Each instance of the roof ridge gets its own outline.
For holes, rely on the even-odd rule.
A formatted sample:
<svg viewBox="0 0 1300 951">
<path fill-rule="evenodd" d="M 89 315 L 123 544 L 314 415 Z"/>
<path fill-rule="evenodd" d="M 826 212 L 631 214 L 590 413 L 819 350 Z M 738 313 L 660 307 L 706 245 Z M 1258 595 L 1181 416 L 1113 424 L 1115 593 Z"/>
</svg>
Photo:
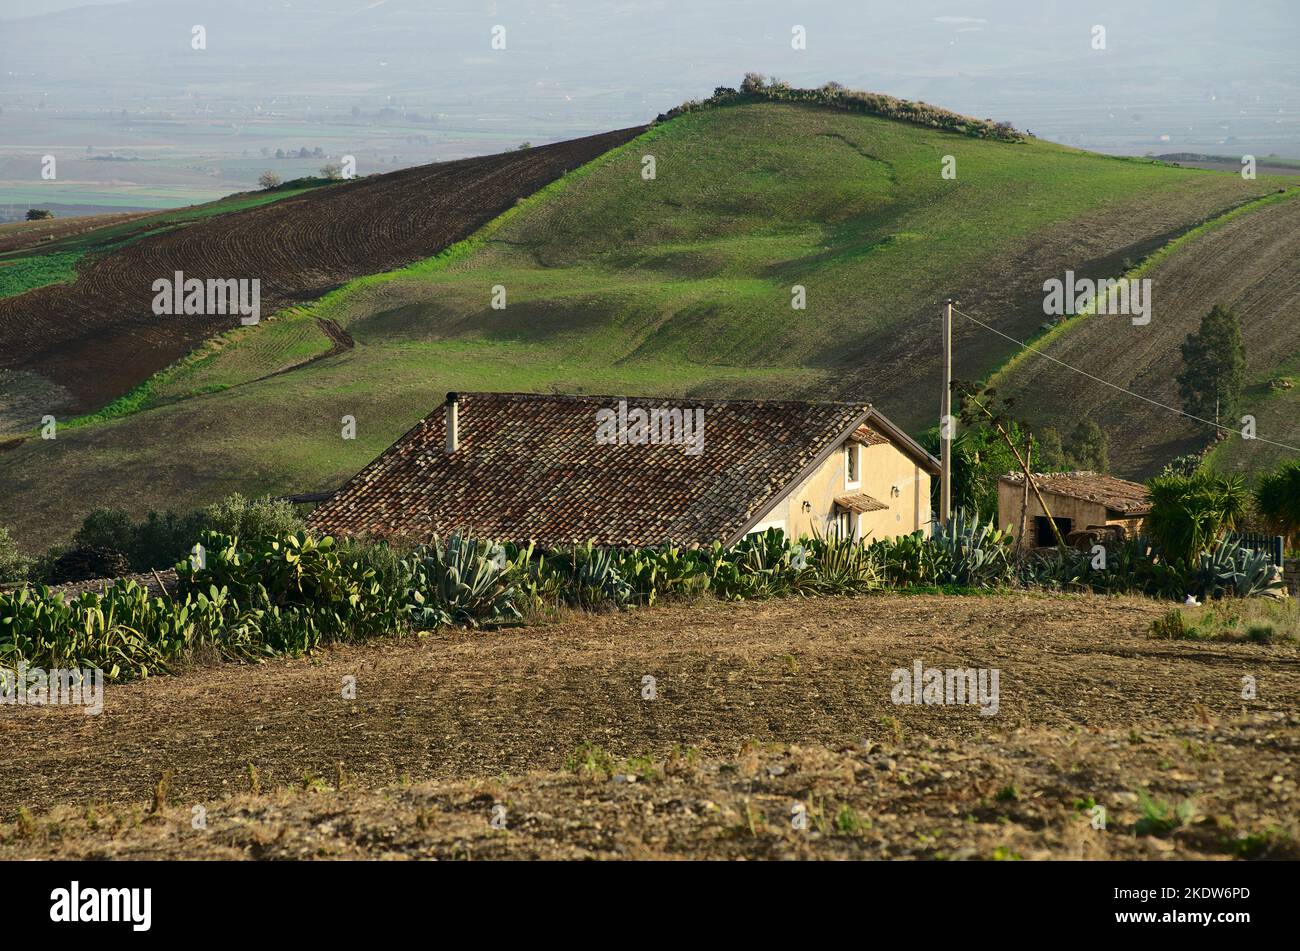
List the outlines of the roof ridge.
<svg viewBox="0 0 1300 951">
<path fill-rule="evenodd" d="M 618 400 L 669 401 L 675 400 L 685 403 L 703 403 L 733 405 L 770 405 L 840 407 L 862 410 L 874 408 L 870 401 L 834 400 L 760 399 L 701 397 L 682 395 L 638 395 L 610 393 L 604 394 L 570 394 L 534 393 L 514 391 L 454 391 L 459 398 L 472 397 L 505 397 L 544 401 L 595 401 Z"/>
</svg>

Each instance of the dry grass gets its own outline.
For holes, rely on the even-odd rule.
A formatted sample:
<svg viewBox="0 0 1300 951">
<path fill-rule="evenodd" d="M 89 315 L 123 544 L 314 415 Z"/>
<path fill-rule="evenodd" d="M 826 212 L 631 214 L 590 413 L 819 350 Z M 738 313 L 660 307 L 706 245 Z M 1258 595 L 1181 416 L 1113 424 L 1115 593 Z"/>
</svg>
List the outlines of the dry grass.
<svg viewBox="0 0 1300 951">
<path fill-rule="evenodd" d="M 148 811 L 134 806 L 60 807 L 37 819 L 22 817 L 0 828 L 0 858 L 155 859 L 862 859 L 1145 859 L 1300 858 L 1295 817 L 1296 777 L 1288 765 L 1300 750 L 1296 717 L 1270 713 L 1225 723 L 1138 731 L 1032 730 L 973 743 L 918 736 L 898 746 L 880 731 L 849 748 L 747 743 L 729 757 L 701 760 L 690 753 L 619 761 L 598 747 L 586 746 L 568 770 L 417 784 L 360 792 L 315 781 L 264 795 L 240 793 L 213 802 Z"/>
</svg>

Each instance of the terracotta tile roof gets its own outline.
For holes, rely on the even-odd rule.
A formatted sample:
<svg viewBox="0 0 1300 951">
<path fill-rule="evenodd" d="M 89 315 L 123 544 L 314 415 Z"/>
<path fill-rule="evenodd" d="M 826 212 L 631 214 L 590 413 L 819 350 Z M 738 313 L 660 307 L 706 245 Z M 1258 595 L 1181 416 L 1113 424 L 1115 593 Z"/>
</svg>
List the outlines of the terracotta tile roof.
<svg viewBox="0 0 1300 951">
<path fill-rule="evenodd" d="M 1116 513 L 1135 516 L 1147 514 L 1150 510 L 1149 492 L 1144 485 L 1111 476 L 1089 471 L 1075 471 L 1056 473 L 1034 473 L 1035 483 L 1042 492 L 1099 504 Z M 1018 472 L 1001 475 L 1000 481 L 1017 486 L 1023 486 L 1024 478 L 1023 473 Z"/>
<path fill-rule="evenodd" d="M 308 519 L 315 531 L 421 539 L 459 529 L 502 540 L 535 541 L 546 548 L 589 539 L 605 545 L 648 545 L 735 540 L 870 417 L 882 427 L 894 428 L 864 403 L 626 398 L 627 410 L 675 409 L 704 411 L 703 449 L 693 455 L 681 444 L 601 444 L 596 440 L 598 410 L 619 410 L 620 397 L 462 393 L 458 405 L 459 449 L 450 457 L 445 452 L 445 404 L 434 411 L 324 503 Z M 911 444 L 904 452 L 920 452 L 921 464 L 931 468 L 933 460 Z"/>
<path fill-rule="evenodd" d="M 860 513 L 876 511 L 887 509 L 887 505 L 866 494 L 861 493 L 853 495 L 838 497 L 834 500 L 836 505 L 855 513 Z"/>
</svg>

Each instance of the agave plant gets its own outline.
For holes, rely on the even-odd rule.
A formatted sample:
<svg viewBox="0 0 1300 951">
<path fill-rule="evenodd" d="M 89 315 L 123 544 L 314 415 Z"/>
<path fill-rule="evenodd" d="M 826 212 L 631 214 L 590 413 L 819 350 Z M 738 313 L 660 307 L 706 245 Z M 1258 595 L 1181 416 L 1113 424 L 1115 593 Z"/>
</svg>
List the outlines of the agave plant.
<svg viewBox="0 0 1300 951">
<path fill-rule="evenodd" d="M 1096 580 L 1090 576 L 1090 558 L 1088 554 L 1067 548 L 1046 550 L 1032 554 L 1023 560 L 1018 569 L 1019 582 L 1028 587 L 1056 590 L 1073 590 L 1087 587 L 1090 583 L 1095 584 Z"/>
<path fill-rule="evenodd" d="M 596 547 L 589 542 L 583 546 L 574 546 L 566 563 L 570 571 L 565 592 L 566 599 L 572 606 L 593 609 L 605 606 L 626 607 L 634 600 L 636 593 L 632 585 L 620 572 L 620 557 L 613 549 Z"/>
<path fill-rule="evenodd" d="M 507 554 L 503 546 L 491 541 L 467 538 L 456 532 L 444 544 L 436 537 L 427 545 L 412 554 L 409 617 L 419 627 L 430 627 L 448 623 L 496 623 L 518 619 L 520 614 L 516 605 L 517 591 L 509 579 Z"/>
<path fill-rule="evenodd" d="M 1283 582 L 1267 553 L 1239 547 L 1226 536 L 1221 538 L 1214 548 L 1200 555 L 1196 578 L 1204 598 L 1216 598 L 1229 595 L 1248 598 L 1282 588 Z"/>
<path fill-rule="evenodd" d="M 880 567 L 872 549 L 856 539 L 835 534 L 825 538 L 816 535 L 807 545 L 810 573 L 808 588 L 819 593 L 858 593 L 877 587 L 880 580 Z"/>
<path fill-rule="evenodd" d="M 771 528 L 762 533 L 747 536 L 730 549 L 724 549 L 716 542 L 708 557 L 712 588 L 718 596 L 726 599 L 765 598 L 786 595 L 797 589 L 805 579 L 809 564 L 809 551 L 803 543 L 791 543 L 780 528 Z"/>
<path fill-rule="evenodd" d="M 1013 574 L 1011 560 L 1011 537 L 997 528 L 992 519 L 986 522 L 960 508 L 953 513 L 948 522 L 938 527 L 930 541 L 942 554 L 937 560 L 940 566 L 936 579 L 939 583 L 967 586 L 995 586 L 1009 582 Z"/>
</svg>

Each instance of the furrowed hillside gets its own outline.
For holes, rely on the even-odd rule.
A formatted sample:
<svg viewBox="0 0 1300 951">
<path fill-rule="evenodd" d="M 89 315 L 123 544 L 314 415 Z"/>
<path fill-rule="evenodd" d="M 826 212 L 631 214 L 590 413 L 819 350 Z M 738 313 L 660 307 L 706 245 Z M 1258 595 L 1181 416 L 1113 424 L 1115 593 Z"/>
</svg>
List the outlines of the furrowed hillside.
<svg viewBox="0 0 1300 951">
<path fill-rule="evenodd" d="M 1069 269 L 1082 276 L 1116 276 L 1188 229 L 1277 190 L 1279 182 L 1085 153 L 1039 141 L 1003 142 L 805 104 L 752 103 L 688 112 L 656 126 L 531 196 L 446 253 L 396 271 L 368 276 L 254 327 L 235 329 L 158 374 L 110 411 L 60 431 L 57 441 L 28 438 L 0 456 L 0 517 L 29 548 L 64 539 L 91 507 L 186 508 L 237 490 L 247 494 L 335 489 L 452 390 L 529 390 L 869 399 L 914 433 L 932 424 L 938 407 L 938 303 L 950 294 L 1009 336 L 1024 340 L 1043 324 L 1042 282 Z M 978 380 L 1000 367 L 1017 347 L 967 322 L 957 325 L 958 376 Z M 356 439 L 342 439 L 343 417 L 356 420 Z M 1051 410 L 1073 419 L 1077 408 L 1067 399 Z M 945 155 L 956 160 L 956 178 L 942 177 Z"/>
<path fill-rule="evenodd" d="M 213 335 L 240 325 L 239 315 L 160 317 L 153 312 L 153 281 L 182 273 L 185 279 L 259 280 L 261 303 L 268 313 L 300 301 L 313 299 L 355 277 L 411 263 L 445 249 L 540 187 L 638 133 L 637 128 L 532 149 L 418 167 L 287 195 L 276 192 L 250 195 L 234 209 L 217 204 L 212 214 L 168 215 L 156 232 L 106 249 L 100 237 L 99 252 L 75 260 L 76 274 L 16 296 L 0 297 L 0 368 L 19 372 L 46 394 L 49 413 L 85 413 L 121 396 Z M 44 254 L 48 258 L 70 250 L 52 246 Z"/>
<path fill-rule="evenodd" d="M 1052 359 L 1032 355 L 1016 361 L 992 381 L 1000 395 L 1016 397 L 1026 419 L 1039 423 L 1070 423 L 1062 408 L 1092 419 L 1109 433 L 1111 463 L 1119 472 L 1154 475 L 1172 458 L 1199 450 L 1207 443 L 1207 428 L 1164 407 L 1182 408 L 1175 377 L 1183 370 L 1178 348 L 1215 303 L 1231 307 L 1240 319 L 1247 364 L 1247 385 L 1239 411 L 1257 418 L 1257 441 L 1231 436 L 1217 446 L 1209 459 L 1214 468 L 1250 476 L 1300 454 L 1282 446 L 1300 447 L 1300 291 L 1300 192 L 1290 190 L 1197 229 L 1132 274 L 1151 281 L 1152 310 L 1149 323 L 1135 325 L 1128 316 L 1092 315 L 1073 318 L 1034 346 Z M 1056 359 L 1148 399 L 1139 399 L 1081 374 L 1064 370 L 1051 361 Z M 1236 431 L 1241 420 L 1232 416 L 1221 422 Z M 987 322 L 989 314 L 971 314 Z"/>
</svg>

